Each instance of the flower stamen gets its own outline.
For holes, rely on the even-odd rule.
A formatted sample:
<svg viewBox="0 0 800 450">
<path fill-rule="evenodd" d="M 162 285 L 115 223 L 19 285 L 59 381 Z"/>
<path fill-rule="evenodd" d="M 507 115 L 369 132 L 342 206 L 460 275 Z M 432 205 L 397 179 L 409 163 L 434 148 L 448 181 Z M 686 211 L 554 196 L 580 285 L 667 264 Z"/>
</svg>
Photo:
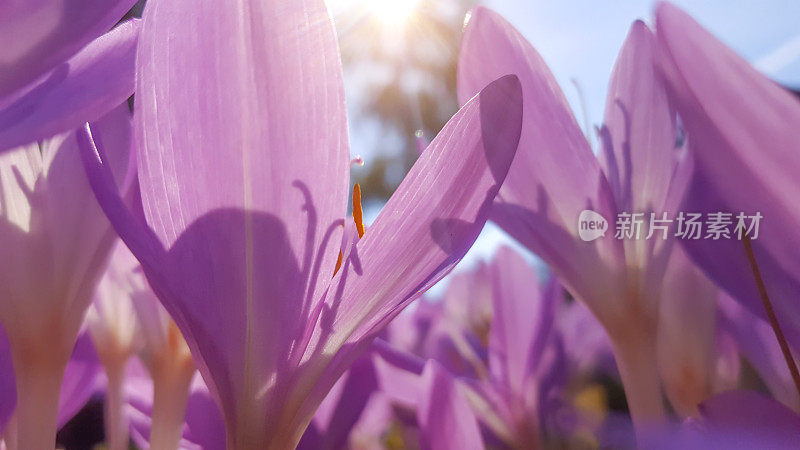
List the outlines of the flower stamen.
<svg viewBox="0 0 800 450">
<path fill-rule="evenodd" d="M 353 195 L 352 199 L 353 205 L 353 218 L 359 238 L 360 239 L 364 236 L 365 230 L 363 223 L 363 209 L 361 203 L 361 190 L 360 185 L 356 183 L 353 189 Z M 333 276 L 336 275 L 341 267 L 343 260 L 343 251 L 340 249 Z"/>
<path fill-rule="evenodd" d="M 363 224 L 363 211 L 361 203 L 361 189 L 359 184 L 355 183 L 353 190 L 353 217 L 359 237 L 359 239 L 363 237 L 365 230 Z"/>
</svg>

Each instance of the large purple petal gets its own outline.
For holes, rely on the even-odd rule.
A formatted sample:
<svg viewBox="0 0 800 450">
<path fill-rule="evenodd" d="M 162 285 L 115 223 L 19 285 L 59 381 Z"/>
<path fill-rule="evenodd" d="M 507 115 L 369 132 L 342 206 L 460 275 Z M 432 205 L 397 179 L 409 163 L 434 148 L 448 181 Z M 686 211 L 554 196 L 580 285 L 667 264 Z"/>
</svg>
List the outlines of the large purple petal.
<svg viewBox="0 0 800 450">
<path fill-rule="evenodd" d="M 522 85 L 524 104 L 523 124 L 518 153 L 499 195 L 493 218 L 500 226 L 550 264 L 570 289 L 588 301 L 603 286 L 610 286 L 615 282 L 616 266 L 621 260 L 619 244 L 610 233 L 594 242 L 584 242 L 578 238 L 578 219 L 582 210 L 591 209 L 612 220 L 616 213 L 611 189 L 598 163 L 572 114 L 569 106 L 553 76 L 537 52 L 516 29 L 496 13 L 483 7 L 476 7 L 466 27 L 459 58 L 458 81 L 459 98 L 462 103 L 493 80 L 507 74 L 517 74 Z"/>
<path fill-rule="evenodd" d="M 520 85 L 516 77 L 508 76 L 495 81 L 469 102 L 450 120 L 419 159 L 356 247 L 355 253 L 346 264 L 331 286 L 334 291 L 328 293 L 328 302 L 335 313 L 334 341 L 343 338 L 355 342 L 363 336 L 373 334 L 404 307 L 449 272 L 467 251 L 484 225 L 490 205 L 503 181 L 516 151 L 522 116 L 522 107 Z"/>
<path fill-rule="evenodd" d="M 654 35 L 643 22 L 638 21 L 633 24 L 616 61 L 608 90 L 604 123 L 601 133 L 601 140 L 604 146 L 601 162 L 614 192 L 618 209 L 626 212 L 661 213 L 664 208 L 677 155 L 675 113 L 669 105 L 665 88 L 654 65 L 656 48 Z"/>
<path fill-rule="evenodd" d="M 67 59 L 92 40 L 109 30 L 133 5 L 136 0 L 46 0 L 40 1 L 5 2 L 0 7 L 0 99 L 28 83 Z"/>
<path fill-rule="evenodd" d="M 206 381 L 221 400 L 231 442 L 241 446 L 261 446 L 259 439 L 282 439 L 270 431 L 282 410 L 286 384 L 297 381 L 286 371 L 292 364 L 290 351 L 305 331 L 306 319 L 334 271 L 347 196 L 349 154 L 341 68 L 333 27 L 322 0 L 310 0 L 286 3 L 249 1 L 236 8 L 220 8 L 216 1 L 158 0 L 147 2 L 137 60 L 136 123 L 142 198 L 146 220 L 169 253 L 158 268 L 142 261 L 153 287 L 185 335 Z"/>
<path fill-rule="evenodd" d="M 132 20 L 122 24 L 93 42 L 69 60 L 57 66 L 22 90 L 0 101 L 0 151 L 5 150 L 73 130 L 85 122 L 97 120 L 107 112 L 122 103 L 134 92 L 134 63 L 140 22 Z"/>
<path fill-rule="evenodd" d="M 464 255 L 484 225 L 491 202 L 504 178 L 516 150 L 522 110 L 519 81 L 510 75 L 496 81 L 469 102 L 452 118 L 419 159 L 352 252 L 332 282 L 320 320 L 305 358 L 322 355 L 310 369 L 310 377 L 319 377 L 316 371 L 325 372 L 311 394 L 305 395 L 305 408 L 312 411 L 330 386 L 359 352 L 364 351 L 373 337 L 408 304 L 447 274 Z"/>
<path fill-rule="evenodd" d="M 758 239 L 753 239 L 754 253 L 779 318 L 789 337 L 796 345 L 800 343 L 800 304 L 796 301 L 800 294 L 800 254 L 794 250 L 800 246 L 800 237 L 796 231 L 800 223 L 800 210 L 795 206 L 800 187 L 797 175 L 800 171 L 800 154 L 797 143 L 800 138 L 800 105 L 792 95 L 763 76 L 684 13 L 670 4 L 664 3 L 656 11 L 658 37 L 662 52 L 662 68 L 669 81 L 670 89 L 688 136 L 689 148 L 694 156 L 696 167 L 693 183 L 687 195 L 686 208 L 705 213 L 722 212 L 756 214 L 762 215 Z M 685 242 L 690 254 L 715 281 L 755 313 L 764 316 L 742 242 L 735 238 L 728 240 L 695 240 Z"/>
<path fill-rule="evenodd" d="M 685 188 L 681 176 L 686 167 L 676 172 L 679 156 L 676 135 L 676 115 L 668 100 L 664 83 L 654 64 L 657 49 L 654 35 L 642 21 L 636 21 L 632 26 L 617 59 L 608 90 L 604 125 L 600 131 L 602 146 L 601 163 L 612 187 L 619 212 L 643 213 L 645 221 L 649 221 L 653 213 L 659 220 L 665 212 L 669 216 L 676 213 L 673 198 Z M 652 296 L 659 288 L 673 243 L 656 232 L 650 239 L 624 239 L 626 266 L 642 269 L 643 280 L 633 281 L 640 284 L 643 297 Z"/>
</svg>

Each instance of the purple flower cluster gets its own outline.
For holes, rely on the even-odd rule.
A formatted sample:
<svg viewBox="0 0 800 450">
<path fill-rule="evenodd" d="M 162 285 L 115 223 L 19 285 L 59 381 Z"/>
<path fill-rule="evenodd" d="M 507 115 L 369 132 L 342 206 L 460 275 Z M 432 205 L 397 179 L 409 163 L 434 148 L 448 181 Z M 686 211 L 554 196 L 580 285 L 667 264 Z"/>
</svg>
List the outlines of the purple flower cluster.
<svg viewBox="0 0 800 450">
<path fill-rule="evenodd" d="M 57 432 L 93 395 L 103 395 L 106 444 L 112 450 L 137 446 L 156 449 L 413 448 L 429 449 L 638 447 L 645 448 L 795 448 L 800 441 L 800 378 L 794 360 L 800 336 L 800 104 L 791 94 L 764 77 L 682 11 L 666 2 L 656 7 L 654 30 L 638 20 L 632 26 L 613 69 L 597 153 L 582 132 L 552 74 L 533 46 L 506 20 L 484 6 L 473 9 L 465 25 L 458 66 L 458 110 L 430 144 L 419 138 L 420 157 L 371 225 L 364 227 L 358 183 L 350 194 L 350 152 L 341 63 L 333 24 L 322 0 L 244 0 L 230 4 L 212 0 L 148 0 L 142 18 L 118 23 L 134 0 L 40 0 L 0 5 L 0 346 L 0 448 L 52 450 Z M 746 230 L 734 239 L 628 239 L 610 233 L 579 237 L 579 216 L 588 210 L 602 219 L 633 211 L 652 218 L 687 210 L 706 218 L 725 210 L 760 219 L 757 236 Z M 489 219 L 537 256 L 535 263 L 505 246 L 491 260 L 450 276 L 442 299 L 424 295 L 462 260 Z M 624 406 L 611 407 L 614 386 L 624 389 Z"/>
</svg>

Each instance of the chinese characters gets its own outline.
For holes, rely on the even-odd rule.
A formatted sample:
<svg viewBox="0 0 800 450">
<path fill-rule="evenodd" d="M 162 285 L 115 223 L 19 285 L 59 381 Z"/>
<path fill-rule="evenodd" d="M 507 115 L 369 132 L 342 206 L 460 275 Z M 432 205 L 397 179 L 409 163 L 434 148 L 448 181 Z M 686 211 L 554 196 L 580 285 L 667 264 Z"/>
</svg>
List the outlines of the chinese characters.
<svg viewBox="0 0 800 450">
<path fill-rule="evenodd" d="M 688 213 L 680 212 L 673 218 L 669 218 L 668 213 L 656 214 L 635 213 L 621 212 L 617 216 L 614 238 L 619 239 L 628 239 L 635 240 L 657 238 L 666 239 L 671 235 L 679 239 L 709 239 L 713 240 L 728 239 L 736 239 L 741 240 L 745 236 L 749 236 L 751 240 L 757 239 L 759 234 L 759 225 L 763 217 L 760 212 L 750 215 L 740 212 L 735 215 L 729 212 L 715 212 L 704 215 L 700 213 Z"/>
</svg>

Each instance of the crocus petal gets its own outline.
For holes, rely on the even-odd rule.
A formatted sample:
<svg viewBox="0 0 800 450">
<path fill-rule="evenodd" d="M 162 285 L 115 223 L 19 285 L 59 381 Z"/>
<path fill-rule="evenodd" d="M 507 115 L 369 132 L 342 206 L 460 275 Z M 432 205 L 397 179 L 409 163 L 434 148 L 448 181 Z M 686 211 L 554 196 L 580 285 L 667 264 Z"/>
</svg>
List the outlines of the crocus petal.
<svg viewBox="0 0 800 450">
<path fill-rule="evenodd" d="M 56 67 L 20 92 L 0 101 L 0 151 L 5 150 L 73 130 L 84 122 L 97 120 L 107 112 L 122 103 L 133 93 L 135 52 L 139 29 L 139 21 L 132 20 L 122 24 L 93 42 L 68 61 Z"/>
<path fill-rule="evenodd" d="M 613 353 L 611 341 L 606 331 L 583 302 L 575 301 L 568 304 L 563 304 L 562 309 L 557 316 L 557 326 L 564 340 L 566 354 L 570 364 L 569 371 L 577 375 L 599 373 L 615 378 L 619 377 Z"/>
<path fill-rule="evenodd" d="M 788 337 L 800 345 L 800 305 L 796 300 L 800 294 L 800 256 L 795 250 L 800 244 L 800 238 L 796 231 L 800 223 L 800 211 L 795 205 L 800 186 L 797 175 L 800 170 L 800 154 L 797 143 L 800 138 L 800 107 L 795 97 L 762 75 L 711 35 L 686 14 L 670 4 L 664 3 L 656 11 L 658 39 L 664 56 L 661 63 L 678 111 L 687 130 L 688 142 L 696 163 L 695 177 L 687 197 L 687 206 L 699 212 L 761 213 L 762 217 L 758 239 L 753 239 L 753 250 L 774 306 Z M 685 242 L 690 254 L 714 280 L 757 314 L 762 315 L 758 294 L 742 243 L 735 239 L 714 241 L 704 239 Z"/>
<path fill-rule="evenodd" d="M 332 449 L 341 448 L 346 448 L 351 429 L 359 420 L 373 393 L 377 392 L 377 379 L 371 357 L 367 354 L 358 359 L 340 379 L 322 403 L 316 412 L 311 425 L 317 434 L 312 443 L 308 431 L 297 447 L 303 449 L 326 448 Z"/>
<path fill-rule="evenodd" d="M 77 339 L 74 350 L 65 370 L 59 401 L 58 422 L 59 428 L 68 422 L 74 415 L 80 411 L 90 398 L 102 388 L 101 379 L 102 367 L 88 332 L 83 332 Z"/>
<path fill-rule="evenodd" d="M 44 143 L 41 152 L 36 144 L 4 154 L 3 190 L 4 210 L 0 238 L 3 248 L 14 249 L 16 260 L 3 265 L 1 281 L 6 293 L 0 312 L 11 341 L 17 338 L 51 335 L 54 321 L 63 327 L 65 352 L 71 349 L 97 281 L 102 274 L 115 236 L 107 220 L 93 198 L 78 156 L 74 134 L 58 136 Z M 126 174 L 130 148 L 130 110 L 123 104 L 95 123 L 98 136 L 110 142 L 116 142 L 119 149 L 109 161 L 112 173 Z M 63 296 L 54 296 L 52 292 L 62 292 Z M 48 330 L 37 335 L 37 331 Z"/>
<path fill-rule="evenodd" d="M 356 247 L 360 267 L 346 266 L 333 282 L 328 295 L 328 302 L 337 313 L 334 325 L 335 333 L 352 341 L 374 332 L 397 314 L 406 305 L 447 274 L 464 255 L 483 227 L 492 201 L 504 179 L 516 151 L 522 116 L 522 101 L 519 80 L 514 76 L 506 76 L 492 83 L 463 107 L 446 125 L 415 164 Z"/>
<path fill-rule="evenodd" d="M 729 391 L 706 400 L 699 407 L 703 418 L 709 427 L 758 438 L 763 439 L 765 448 L 794 448 L 800 438 L 800 415 L 790 409 L 784 405 L 761 394 L 751 391 Z"/>
<path fill-rule="evenodd" d="M 380 339 L 376 339 L 371 346 L 371 353 L 373 357 L 375 372 L 380 390 L 394 403 L 410 409 L 415 409 L 419 401 L 422 387 L 420 378 L 425 365 L 425 360 L 416 356 L 395 348 Z"/>
<path fill-rule="evenodd" d="M 508 247 L 502 247 L 497 253 L 490 267 L 493 290 L 493 318 L 491 328 L 489 346 L 489 367 L 496 381 L 506 386 L 513 392 L 521 394 L 531 365 L 537 364 L 542 352 L 542 346 L 552 328 L 554 308 L 553 302 L 545 302 L 534 270 L 518 253 Z"/>
<path fill-rule="evenodd" d="M 50 256 L 56 264 L 55 279 L 65 279 L 74 284 L 65 285 L 63 290 L 81 301 L 71 306 L 71 321 L 80 323 L 97 281 L 105 268 L 112 246 L 116 239 L 113 230 L 92 196 L 78 154 L 77 144 L 73 133 L 47 141 L 42 151 L 47 190 L 46 203 L 46 215 L 53 252 Z M 132 146 L 131 115 L 127 104 L 123 103 L 94 123 L 98 138 L 113 145 L 117 151 L 111 155 L 110 162 L 116 181 L 120 185 L 129 168 Z M 75 241 L 82 243 L 79 252 L 75 251 Z"/>
<path fill-rule="evenodd" d="M 458 388 L 453 379 L 435 360 L 430 360 L 426 365 L 422 375 L 423 381 L 423 391 L 417 415 L 421 430 L 421 448 L 426 449 L 483 449 L 484 445 L 477 421 L 468 404 L 459 392 Z"/>
<path fill-rule="evenodd" d="M 385 444 L 387 434 L 392 433 L 397 433 L 396 429 L 393 429 L 395 415 L 391 404 L 386 397 L 386 396 L 379 392 L 371 396 L 359 420 L 355 425 L 349 436 L 349 440 L 350 448 L 366 449 L 369 448 L 380 448 Z"/>
<path fill-rule="evenodd" d="M 492 283 L 492 273 L 486 264 L 482 262 L 472 271 L 453 273 L 449 278 L 449 282 L 443 298 L 444 308 L 443 312 L 449 321 L 454 322 L 456 326 L 474 333 L 480 338 L 484 346 L 487 344 L 493 314 Z"/>
<path fill-rule="evenodd" d="M 220 398 L 230 433 L 265 433 L 262 419 L 257 423 L 237 423 L 237 406 L 256 410 L 270 404 L 270 411 L 281 412 L 281 388 L 269 388 L 293 381 L 285 371 L 289 351 L 305 330 L 305 320 L 334 270 L 347 196 L 349 157 L 341 66 L 333 27 L 322 0 L 310 0 L 287 3 L 248 1 L 239 8 L 220 8 L 216 1 L 154 0 L 145 9 L 137 62 L 136 124 L 142 200 L 147 221 L 169 253 L 159 268 L 142 261 L 151 283 L 188 341 L 203 376 Z M 187 67 L 203 75 L 186 78 Z"/>
<path fill-rule="evenodd" d="M 713 370 L 712 389 L 713 392 L 723 392 L 729 390 L 736 389 L 739 385 L 742 363 L 740 359 L 739 347 L 732 333 L 723 325 L 718 301 L 717 327 L 716 328 L 714 364 Z"/>
<path fill-rule="evenodd" d="M 490 206 L 504 178 L 516 150 L 522 117 L 521 91 L 517 77 L 507 76 L 495 81 L 469 102 L 450 120 L 415 164 L 351 254 L 332 282 L 318 326 L 305 358 L 318 354 L 335 356 L 320 358 L 308 366 L 307 378 L 317 380 L 309 393 L 298 393 L 304 400 L 300 417 L 314 410 L 330 387 L 357 355 L 366 350 L 374 337 L 407 305 L 448 273 L 460 260 L 477 237 L 486 220 Z"/>
<path fill-rule="evenodd" d="M 604 150 L 602 164 L 614 192 L 617 205 L 620 211 L 662 213 L 676 159 L 676 136 L 675 113 L 669 106 L 665 88 L 654 65 L 656 47 L 654 35 L 642 21 L 636 21 L 632 26 L 617 59 L 609 85 L 604 122 L 601 135 Z"/>
<path fill-rule="evenodd" d="M 680 247 L 675 247 L 664 275 L 664 287 L 659 307 L 659 318 L 657 334 L 657 352 L 659 372 L 664 385 L 666 395 L 677 412 L 685 417 L 696 415 L 696 406 L 711 394 L 713 375 L 715 344 L 715 323 L 718 291 L 716 287 L 688 258 Z"/>
<path fill-rule="evenodd" d="M 786 365 L 786 361 L 773 331 L 767 322 L 751 313 L 727 294 L 722 293 L 719 298 L 719 326 L 732 336 L 741 355 L 757 372 L 775 398 L 790 407 L 796 410 L 800 407 L 800 398 Z"/>
<path fill-rule="evenodd" d="M 135 0 L 51 0 L 28 2 L 5 2 L 0 8 L 0 98 L 23 86 L 70 57 L 89 42 L 110 29 L 134 4 Z"/>
<path fill-rule="evenodd" d="M 600 290 L 598 286 L 611 285 L 615 280 L 603 268 L 617 263 L 619 244 L 610 234 L 593 242 L 584 242 L 578 238 L 578 219 L 582 210 L 592 209 L 610 220 L 616 213 L 609 184 L 570 110 L 569 106 L 553 76 L 537 52 L 516 29 L 496 13 L 483 7 L 477 7 L 473 11 L 466 27 L 459 58 L 458 79 L 459 101 L 464 102 L 491 81 L 504 74 L 517 74 L 522 85 L 525 112 L 518 153 L 500 193 L 492 219 L 518 240 L 548 262 L 571 290 L 588 300 L 592 293 Z M 564 274 L 578 274 L 583 276 L 565 278 Z"/>
<path fill-rule="evenodd" d="M 516 150 L 522 115 L 521 92 L 517 77 L 507 76 L 496 81 L 465 105 L 446 125 L 418 160 L 352 252 L 350 257 L 333 280 L 325 301 L 325 307 L 310 347 L 324 354 L 331 354 L 346 345 L 331 361 L 319 358 L 317 367 L 310 367 L 310 377 L 318 370 L 326 372 L 306 399 L 304 408 L 311 410 L 355 356 L 366 349 L 371 339 L 407 305 L 448 273 L 460 260 L 477 237 L 486 220 L 490 206 L 504 178 Z"/>
</svg>

